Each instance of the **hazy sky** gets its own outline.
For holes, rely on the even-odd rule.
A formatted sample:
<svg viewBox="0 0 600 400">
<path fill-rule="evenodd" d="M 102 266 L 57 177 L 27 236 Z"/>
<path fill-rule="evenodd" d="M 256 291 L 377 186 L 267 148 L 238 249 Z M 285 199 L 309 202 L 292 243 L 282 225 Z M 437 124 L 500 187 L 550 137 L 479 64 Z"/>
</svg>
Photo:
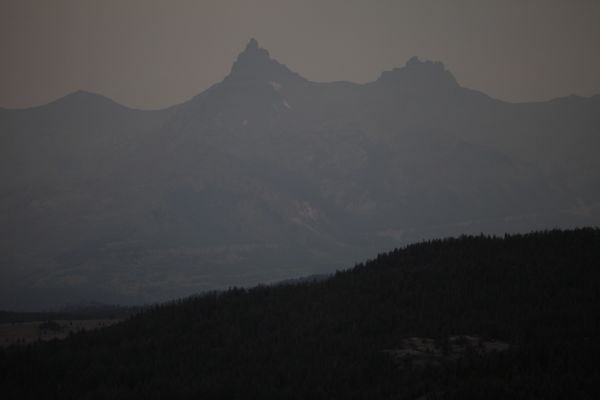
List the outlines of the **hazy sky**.
<svg viewBox="0 0 600 400">
<path fill-rule="evenodd" d="M 383 70 L 403 65 L 413 54 L 425 59 L 443 61 L 462 85 L 483 91 L 497 98 L 512 101 L 543 100 L 571 94 L 591 95 L 600 93 L 600 0 L 294 0 L 197 0 L 72 0 L 0 0 L 0 107 L 25 107 L 44 103 L 79 89 L 100 93 L 128 106 L 139 108 L 160 108 L 184 101 L 222 79 L 228 73 L 232 62 L 252 36 L 277 59 L 308 79 L 319 81 L 342 80 L 365 82 L 376 79 Z"/>
</svg>

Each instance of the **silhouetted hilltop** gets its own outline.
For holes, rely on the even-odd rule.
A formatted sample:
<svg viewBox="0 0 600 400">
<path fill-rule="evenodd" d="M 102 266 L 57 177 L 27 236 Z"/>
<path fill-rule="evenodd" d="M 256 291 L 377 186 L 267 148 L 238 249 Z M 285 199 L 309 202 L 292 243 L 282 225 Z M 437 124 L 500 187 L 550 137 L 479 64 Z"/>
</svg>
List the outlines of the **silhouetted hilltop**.
<svg viewBox="0 0 600 400">
<path fill-rule="evenodd" d="M 0 383 L 4 398 L 208 398 L 254 398 L 269 399 L 344 398 L 399 399 L 432 398 L 509 398 L 530 399 L 595 398 L 600 394 L 598 358 L 600 354 L 600 291 L 600 229 L 579 229 L 570 231 L 551 231 L 501 237 L 469 236 L 418 243 L 386 253 L 327 279 L 210 293 L 154 307 L 118 325 L 95 332 L 75 335 L 64 341 L 9 348 L 0 352 Z"/>
</svg>

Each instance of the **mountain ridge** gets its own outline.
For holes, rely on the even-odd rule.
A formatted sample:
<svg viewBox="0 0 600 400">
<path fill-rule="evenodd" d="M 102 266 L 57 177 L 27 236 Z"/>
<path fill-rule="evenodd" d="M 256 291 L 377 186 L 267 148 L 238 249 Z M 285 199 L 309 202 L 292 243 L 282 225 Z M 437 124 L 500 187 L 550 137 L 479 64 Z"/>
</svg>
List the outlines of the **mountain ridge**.
<svg viewBox="0 0 600 400">
<path fill-rule="evenodd" d="M 0 307 L 38 307 L 26 299 L 57 305 L 85 298 L 105 302 L 131 303 L 162 300 L 203 290 L 276 281 L 306 275 L 326 273 L 385 248 L 428 237 L 480 232 L 494 233 L 597 224 L 600 219 L 600 161 L 594 151 L 599 146 L 600 106 L 595 100 L 517 104 L 505 103 L 460 86 L 442 64 L 413 59 L 384 79 L 369 84 L 319 83 L 304 80 L 276 61 L 255 42 L 250 42 L 233 74 L 242 69 L 242 76 L 223 80 L 186 102 L 159 111 L 136 111 L 102 101 L 94 108 L 97 98 L 80 92 L 56 106 L 0 113 L 0 264 Z"/>
<path fill-rule="evenodd" d="M 452 73 L 444 67 L 443 62 L 426 60 L 422 61 L 416 56 L 410 57 L 404 65 L 381 72 L 378 77 L 371 81 L 363 83 L 359 83 L 345 80 L 337 81 L 311 81 L 304 78 L 298 73 L 289 69 L 286 65 L 281 63 L 271 56 L 269 51 L 261 47 L 256 40 L 252 38 L 247 44 L 244 50 L 238 54 L 237 59 L 232 64 L 232 70 L 223 80 L 231 79 L 230 75 L 234 72 L 233 70 L 240 57 L 249 51 L 261 54 L 263 58 L 269 61 L 267 64 L 275 65 L 287 72 L 296 79 L 300 79 L 313 84 L 349 84 L 355 86 L 367 86 L 394 75 L 403 72 L 406 67 L 414 67 L 418 65 L 425 66 L 448 74 L 451 81 L 458 83 Z M 132 110 L 145 111 L 160 111 L 175 107 L 188 102 L 199 95 L 211 89 L 210 87 L 201 91 L 187 100 L 164 107 L 156 109 L 141 109 L 125 105 L 105 95 L 80 89 L 62 96 L 43 104 L 29 107 L 15 108 L 0 107 L 0 109 L 10 111 L 23 110 L 47 106 L 62 99 L 79 94 L 88 94 L 101 97 L 109 100 L 121 106 Z M 571 95 L 567 95 L 555 97 L 545 100 L 511 102 L 497 99 L 486 94 L 485 95 L 497 101 L 509 104 L 521 104 L 544 103 L 567 98 L 592 99 L 600 96 L 599 94 L 589 96 Z M 461 88 L 474 91 L 480 93 L 484 93 L 476 89 L 463 87 L 459 85 Z M 220 81 L 210 86 L 217 85 L 223 81 Z"/>
</svg>

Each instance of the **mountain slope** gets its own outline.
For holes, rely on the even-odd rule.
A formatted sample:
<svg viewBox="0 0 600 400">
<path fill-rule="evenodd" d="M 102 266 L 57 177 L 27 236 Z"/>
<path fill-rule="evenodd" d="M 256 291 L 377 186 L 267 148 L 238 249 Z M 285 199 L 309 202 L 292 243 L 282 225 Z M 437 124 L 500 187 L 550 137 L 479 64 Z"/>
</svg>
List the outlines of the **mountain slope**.
<svg viewBox="0 0 600 400">
<path fill-rule="evenodd" d="M 98 95 L 79 92 L 42 107 L 24 110 L 0 110 L 0 288 L 0 306 L 23 309 L 87 300 L 124 303 L 162 300 L 204 290 L 272 281 L 331 271 L 382 249 L 417 239 L 458 233 L 519 231 L 556 226 L 597 225 L 600 220 L 599 165 L 594 153 L 598 143 L 600 98 L 568 98 L 533 104 L 508 104 L 461 86 L 443 64 L 412 58 L 405 66 L 384 73 L 376 81 L 362 85 L 345 82 L 319 83 L 309 81 L 277 61 L 253 39 L 235 61 L 228 77 L 188 101 L 162 111 L 130 110 Z"/>
<path fill-rule="evenodd" d="M 61 342 L 41 343 L 25 348 L 12 347 L 0 352 L 0 385 L 6 398 L 240 398 L 389 398 L 412 399 L 427 396 L 434 398 L 596 398 L 599 392 L 598 375 L 600 297 L 597 288 L 600 277 L 600 232 L 597 228 L 568 231 L 552 231 L 502 237 L 470 236 L 419 243 L 385 253 L 350 270 L 339 272 L 329 279 L 212 293 L 154 307 L 119 325 L 98 331 L 80 334 Z M 405 343 L 431 343 L 439 347 L 441 354 L 436 362 L 422 363 L 422 354 Z M 454 353 L 457 340 L 477 342 L 478 337 L 496 350 L 485 352 L 475 346 L 460 354 Z M 409 354 L 398 362 L 393 354 Z"/>
</svg>

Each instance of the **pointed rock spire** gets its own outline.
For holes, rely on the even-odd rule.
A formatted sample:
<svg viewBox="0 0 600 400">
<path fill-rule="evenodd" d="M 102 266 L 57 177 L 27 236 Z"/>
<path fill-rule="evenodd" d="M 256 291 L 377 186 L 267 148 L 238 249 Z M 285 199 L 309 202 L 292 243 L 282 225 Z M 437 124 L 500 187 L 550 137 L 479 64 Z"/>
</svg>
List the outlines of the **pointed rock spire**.
<svg viewBox="0 0 600 400">
<path fill-rule="evenodd" d="M 255 38 L 251 38 L 247 44 L 243 52 L 239 54 L 238 58 L 236 63 L 243 61 L 257 62 L 261 61 L 267 64 L 271 59 L 269 53 L 266 49 L 261 48 Z"/>
<path fill-rule="evenodd" d="M 251 38 L 248 43 L 246 47 L 246 51 L 258 50 L 259 48 L 259 46 L 257 40 L 253 38 Z"/>
<path fill-rule="evenodd" d="M 265 49 L 260 47 L 256 39 L 252 38 L 247 44 L 244 50 L 238 55 L 237 59 L 233 65 L 230 74 L 226 79 L 231 80 L 242 80 L 268 79 L 272 80 L 283 79 L 288 79 L 292 77 L 298 78 L 299 76 L 290 70 L 284 65 L 271 58 L 269 52 Z"/>
</svg>

